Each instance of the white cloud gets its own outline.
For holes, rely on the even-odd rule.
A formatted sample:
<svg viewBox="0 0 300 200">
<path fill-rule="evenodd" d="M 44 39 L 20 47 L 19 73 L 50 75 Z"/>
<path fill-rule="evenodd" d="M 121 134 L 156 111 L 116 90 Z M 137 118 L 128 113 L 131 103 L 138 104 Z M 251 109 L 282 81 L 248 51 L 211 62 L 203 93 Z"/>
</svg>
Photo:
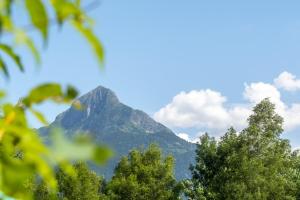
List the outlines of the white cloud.
<svg viewBox="0 0 300 200">
<path fill-rule="evenodd" d="M 193 139 L 188 135 L 190 134 L 184 133 L 178 133 L 177 136 L 187 141 L 192 143 L 196 143 L 200 141 L 200 138 L 199 137 L 204 133 L 200 133 L 197 135 L 198 136 Z"/>
<path fill-rule="evenodd" d="M 230 117 L 227 110 L 224 108 L 223 104 L 227 99 L 218 92 L 208 89 L 206 90 L 200 90 L 198 91 L 194 90 L 187 93 L 186 92 L 182 92 L 175 96 L 170 104 L 167 105 L 154 114 L 154 118 L 159 121 L 169 126 L 174 127 L 180 127 L 184 128 L 193 127 L 203 127 L 219 129 L 224 129 L 227 125 L 227 123 Z"/>
<path fill-rule="evenodd" d="M 276 104 L 281 105 L 282 103 L 280 100 L 281 95 L 277 88 L 270 84 L 261 82 L 257 82 L 259 83 L 253 83 L 249 84 L 251 85 L 245 84 L 245 89 L 243 94 L 245 99 L 252 103 L 256 104 L 260 102 L 262 100 L 267 97 L 270 98 L 271 101 Z"/>
<path fill-rule="evenodd" d="M 187 141 L 190 141 L 190 138 L 188 134 L 186 133 L 178 133 L 177 136 Z"/>
<path fill-rule="evenodd" d="M 276 87 L 286 89 L 284 90 L 291 91 L 295 91 L 300 89 L 300 80 L 295 78 L 297 77 L 296 76 L 290 73 L 285 71 L 286 72 L 282 72 L 275 80 L 274 78 L 274 82 L 276 86 Z"/>
<path fill-rule="evenodd" d="M 181 92 L 173 98 L 171 102 L 154 114 L 154 119 L 172 128 L 192 128 L 202 132 L 206 131 L 217 137 L 223 134 L 231 125 L 239 131 L 247 125 L 247 119 L 252 111 L 252 107 L 265 98 L 269 98 L 271 102 L 275 103 L 276 110 L 284 119 L 284 126 L 285 130 L 290 131 L 300 126 L 300 103 L 295 103 L 289 106 L 281 100 L 281 94 L 275 86 L 269 83 L 257 82 L 258 83 L 245 84 L 243 95 L 246 102 L 234 105 L 227 103 L 227 98 L 220 93 L 220 92 L 208 89 L 202 90 L 193 90 L 189 92 Z M 178 136 L 188 141 L 192 141 L 196 138 L 186 133 L 180 133 Z M 290 74 L 293 80 L 296 81 L 295 76 L 287 72 L 284 72 L 274 81 L 278 83 L 278 79 L 282 79 L 282 74 Z"/>
<path fill-rule="evenodd" d="M 246 120 L 249 115 L 251 111 L 248 107 L 241 105 L 235 106 L 231 108 L 224 105 L 226 101 L 226 97 L 222 96 L 219 92 L 208 89 L 206 90 L 201 90 L 197 91 L 195 90 L 188 92 L 182 92 L 175 96 L 170 104 L 167 105 L 154 114 L 154 119 L 168 126 L 175 128 L 197 128 L 201 130 L 203 128 L 212 132 L 216 135 L 221 133 L 230 126 L 234 126 L 240 128 L 244 127 L 246 124 Z"/>
<path fill-rule="evenodd" d="M 284 119 L 284 128 L 286 131 L 290 131 L 294 130 L 300 126 L 300 103 L 295 103 L 288 107 L 282 112 L 284 113 L 279 113 Z"/>
<path fill-rule="evenodd" d="M 277 88 L 271 84 L 260 82 L 256 83 L 252 83 L 249 85 L 245 84 L 245 89 L 243 94 L 245 99 L 250 103 L 252 107 L 262 101 L 263 99 L 268 98 L 269 98 L 271 102 L 275 104 L 276 110 L 279 114 L 283 115 L 286 108 L 286 106 L 281 100 L 281 95 Z"/>
</svg>

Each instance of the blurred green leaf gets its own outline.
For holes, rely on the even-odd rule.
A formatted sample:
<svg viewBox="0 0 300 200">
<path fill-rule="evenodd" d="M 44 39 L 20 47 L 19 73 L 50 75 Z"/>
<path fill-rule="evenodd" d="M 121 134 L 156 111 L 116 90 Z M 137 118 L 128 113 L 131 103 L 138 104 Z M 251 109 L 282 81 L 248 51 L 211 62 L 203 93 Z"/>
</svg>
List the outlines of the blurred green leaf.
<svg viewBox="0 0 300 200">
<path fill-rule="evenodd" d="M 104 163 L 112 156 L 112 152 L 106 147 L 93 144 L 91 140 L 87 136 L 81 135 L 76 138 L 72 140 L 68 138 L 64 137 L 62 130 L 56 128 L 51 131 L 51 143 L 50 147 L 52 154 L 56 160 L 63 161 L 67 160 L 72 161 L 86 161 L 91 160 L 100 164 Z"/>
<path fill-rule="evenodd" d="M 63 95 L 63 93 L 60 85 L 59 84 L 49 83 L 45 83 L 47 84 L 43 84 L 33 89 L 29 94 L 23 101 L 24 104 L 29 107 L 34 103 L 37 104 L 42 102 L 46 100 L 46 99 L 50 99 L 58 101 Z"/>
<path fill-rule="evenodd" d="M 4 98 L 6 94 L 5 93 L 5 92 L 0 90 L 0 99 Z"/>
<path fill-rule="evenodd" d="M 48 33 L 48 18 L 46 10 L 42 1 L 40 0 L 25 0 L 25 3 L 29 14 L 32 22 L 35 27 L 40 31 L 45 41 L 47 39 Z"/>
<path fill-rule="evenodd" d="M 31 108 L 30 111 L 42 124 L 46 126 L 50 124 L 48 122 L 42 113 L 38 111 Z"/>
<path fill-rule="evenodd" d="M 11 14 L 11 10 L 12 0 L 2 0 L 0 3 L 0 10 L 2 10 L 6 15 L 10 15 Z"/>
<path fill-rule="evenodd" d="M 77 22 L 73 22 L 73 24 L 79 31 L 87 40 L 92 48 L 97 58 L 99 63 L 103 66 L 104 60 L 104 50 L 101 43 L 98 38 L 97 38 L 93 32 L 89 27 L 85 27 L 83 24 L 76 21 Z"/>
<path fill-rule="evenodd" d="M 24 68 L 20 58 L 13 50 L 10 46 L 4 44 L 0 44 L 0 50 L 1 50 L 7 54 L 7 55 L 11 57 L 11 59 L 15 62 L 18 67 L 19 67 L 20 71 L 24 72 Z"/>
<path fill-rule="evenodd" d="M 57 21 L 60 25 L 65 21 L 68 19 L 75 19 L 82 15 L 83 14 L 78 6 L 75 1 L 75 4 L 64 0 L 51 0 L 51 2 L 56 12 L 56 17 Z"/>
<path fill-rule="evenodd" d="M 65 96 L 68 98 L 73 99 L 77 97 L 78 93 L 76 89 L 72 86 L 68 86 L 67 89 Z"/>
<path fill-rule="evenodd" d="M 4 75 L 7 77 L 9 77 L 9 73 L 8 72 L 7 67 L 2 58 L 0 56 L 0 70 L 3 71 Z"/>
<path fill-rule="evenodd" d="M 33 56 L 35 60 L 36 63 L 39 64 L 41 63 L 40 55 L 32 39 L 29 37 L 28 36 L 25 31 L 18 29 L 15 34 L 15 39 L 17 44 L 24 45 L 27 47 Z"/>
</svg>

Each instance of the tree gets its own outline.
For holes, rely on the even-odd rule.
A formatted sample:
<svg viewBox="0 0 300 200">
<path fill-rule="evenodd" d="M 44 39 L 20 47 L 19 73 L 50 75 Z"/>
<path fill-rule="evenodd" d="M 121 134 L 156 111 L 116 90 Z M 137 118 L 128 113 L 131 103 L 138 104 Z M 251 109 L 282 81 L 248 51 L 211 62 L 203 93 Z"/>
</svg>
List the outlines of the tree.
<svg viewBox="0 0 300 200">
<path fill-rule="evenodd" d="M 74 165 L 75 174 L 71 175 L 66 173 L 64 170 L 60 169 L 57 170 L 56 175 L 58 183 L 58 191 L 53 191 L 41 180 L 34 190 L 34 199 L 39 200 L 60 200 L 58 199 L 65 200 L 96 200 L 103 199 L 105 195 L 101 194 L 103 183 L 104 179 L 103 181 L 95 172 L 91 171 L 85 163 L 79 162 Z"/>
<path fill-rule="evenodd" d="M 76 176 L 71 176 L 65 173 L 64 171 L 60 170 L 58 171 L 57 176 L 59 191 L 60 195 L 63 199 L 74 200 L 99 200 L 100 198 L 100 193 L 101 183 L 102 181 L 100 177 L 98 177 L 96 173 L 88 169 L 87 165 L 83 163 L 77 163 L 74 167 L 76 172 Z"/>
<path fill-rule="evenodd" d="M 35 186 L 33 193 L 33 199 L 40 200 L 58 200 L 58 196 L 56 192 L 50 189 L 47 185 L 42 179 L 39 184 Z"/>
<path fill-rule="evenodd" d="M 128 157 L 123 157 L 115 169 L 115 173 L 111 181 L 108 183 L 106 191 L 108 199 L 121 200 L 168 200 L 179 199 L 180 191 L 181 190 L 179 184 L 177 184 L 173 174 L 173 168 L 174 162 L 173 158 L 169 156 L 162 160 L 161 150 L 155 145 L 150 145 L 149 149 L 143 152 L 142 151 L 134 150 L 129 153 Z"/>
<path fill-rule="evenodd" d="M 187 189 L 186 195 L 191 199 L 197 190 L 201 189 L 203 196 L 207 199 L 234 199 L 249 199 L 266 200 L 270 199 L 274 200 L 295 199 L 295 194 L 296 188 L 294 183 L 293 174 L 294 169 L 293 160 L 291 157 L 291 149 L 288 141 L 280 138 L 283 128 L 282 129 L 283 119 L 275 113 L 275 106 L 267 99 L 265 99 L 253 108 L 253 114 L 248 118 L 249 126 L 239 134 L 231 127 L 218 143 L 214 138 L 209 137 L 208 134 L 201 137 L 196 152 L 196 164 L 191 167 L 192 176 L 191 183 Z"/>
<path fill-rule="evenodd" d="M 296 170 L 293 170 L 293 179 L 296 186 L 296 199 L 299 200 L 300 200 L 300 150 L 298 149 L 293 152 L 292 156 L 294 163 L 294 169 Z"/>
<path fill-rule="evenodd" d="M 70 165 L 69 161 L 83 160 L 106 161 L 108 154 L 106 148 L 100 147 L 84 140 L 76 140 L 71 142 L 60 135 L 57 130 L 53 135 L 52 146 L 45 146 L 35 130 L 28 124 L 27 113 L 30 112 L 39 120 L 44 124 L 48 124 L 43 115 L 35 109 L 37 105 L 44 103 L 46 101 L 52 101 L 56 103 L 66 103 L 70 104 L 77 95 L 77 91 L 73 87 L 69 86 L 64 89 L 61 85 L 53 83 L 47 83 L 36 87 L 30 91 L 28 95 L 21 99 L 19 103 L 4 103 L 5 91 L 0 88 L 0 192 L 1 196 L 9 196 L 17 198 L 28 199 L 32 198 L 30 192 L 27 188 L 26 183 L 30 178 L 36 175 L 40 176 L 48 186 L 55 190 L 57 183 L 55 179 L 54 167 L 63 163 L 63 169 L 68 169 Z M 33 55 L 37 63 L 41 63 L 38 49 L 35 41 L 29 36 L 31 31 L 35 31 L 39 32 L 45 45 L 49 40 L 49 28 L 55 21 L 58 26 L 63 27 L 64 23 L 69 23 L 86 38 L 94 52 L 101 66 L 102 66 L 104 57 L 103 49 L 100 42 L 93 32 L 91 20 L 87 15 L 82 5 L 80 0 L 49 0 L 48 2 L 40 0 L 26 0 L 22 1 L 4 0 L 0 0 L 0 70 L 7 79 L 10 75 L 6 58 L 9 58 L 17 66 L 20 71 L 24 72 L 25 68 L 22 60 L 22 56 L 17 54 L 17 47 L 24 44 Z M 13 15 L 16 13 L 28 13 L 28 19 L 23 26 L 19 26 L 20 19 L 20 15 Z M 79 106 L 77 102 L 72 102 L 75 107 Z M 76 152 L 86 152 L 83 154 L 76 154 Z M 53 19 L 48 16 L 54 16 Z"/>
</svg>

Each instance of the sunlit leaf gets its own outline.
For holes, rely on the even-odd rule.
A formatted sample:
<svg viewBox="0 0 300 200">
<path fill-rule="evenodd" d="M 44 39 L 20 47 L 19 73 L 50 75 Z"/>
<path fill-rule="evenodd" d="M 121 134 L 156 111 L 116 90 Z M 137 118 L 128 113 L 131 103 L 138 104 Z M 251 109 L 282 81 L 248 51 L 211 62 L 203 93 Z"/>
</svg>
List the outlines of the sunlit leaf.
<svg viewBox="0 0 300 200">
<path fill-rule="evenodd" d="M 55 8 L 57 21 L 60 25 L 65 21 L 68 19 L 69 19 L 79 18 L 77 17 L 84 14 L 81 11 L 78 6 L 77 7 L 75 2 L 75 4 L 64 0 L 51 0 L 51 2 L 54 8 Z"/>
<path fill-rule="evenodd" d="M 78 22 L 74 22 L 73 24 L 82 34 L 87 40 L 92 48 L 101 66 L 103 66 L 104 60 L 104 50 L 101 43 L 98 38 L 97 38 L 93 32 L 89 27 L 85 27 L 83 24 Z"/>
<path fill-rule="evenodd" d="M 22 30 L 17 30 L 16 33 L 15 37 L 16 39 L 16 43 L 20 45 L 25 45 L 29 50 L 33 56 L 35 60 L 36 63 L 39 64 L 41 63 L 41 60 L 40 55 L 32 39 Z"/>
<path fill-rule="evenodd" d="M 36 110 L 31 108 L 30 111 L 42 124 L 47 126 L 48 125 L 50 124 L 48 122 L 42 113 Z"/>
<path fill-rule="evenodd" d="M 50 147 L 52 154 L 55 158 L 56 159 L 62 161 L 66 160 L 75 161 L 77 160 L 82 161 L 92 160 L 98 163 L 102 164 L 108 160 L 112 155 L 112 152 L 106 147 L 98 146 L 92 143 L 90 139 L 85 136 L 81 135 L 71 141 L 70 139 L 65 137 L 60 129 L 53 129 L 51 133 L 51 143 Z"/>
<path fill-rule="evenodd" d="M 42 102 L 46 100 L 47 99 L 55 99 L 57 100 L 62 98 L 63 94 L 60 84 L 46 83 L 48 84 L 44 84 L 37 87 L 32 90 L 31 91 L 28 96 L 23 101 L 24 104 L 29 107 L 32 103 L 36 103 L 37 104 Z"/>
<path fill-rule="evenodd" d="M 47 39 L 48 33 L 48 18 L 46 10 L 42 1 L 40 0 L 25 0 L 26 7 L 30 16 L 31 20 L 33 24 L 41 33 L 45 41 Z"/>
<path fill-rule="evenodd" d="M 6 53 L 16 64 L 23 73 L 24 69 L 24 68 L 20 58 L 13 50 L 10 46 L 4 44 L 0 44 L 0 50 Z"/>
<path fill-rule="evenodd" d="M 9 73 L 8 72 L 7 67 L 2 58 L 0 56 L 0 70 L 3 71 L 4 75 L 7 77 L 9 77 Z"/>
</svg>

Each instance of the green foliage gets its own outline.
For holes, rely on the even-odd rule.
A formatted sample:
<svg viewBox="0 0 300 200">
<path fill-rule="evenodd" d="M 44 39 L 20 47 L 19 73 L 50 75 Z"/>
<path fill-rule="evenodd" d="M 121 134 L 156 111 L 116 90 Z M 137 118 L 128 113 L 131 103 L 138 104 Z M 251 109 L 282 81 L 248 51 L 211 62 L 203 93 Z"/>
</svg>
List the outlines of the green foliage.
<svg viewBox="0 0 300 200">
<path fill-rule="evenodd" d="M 57 130 L 53 132 L 51 142 L 48 148 L 45 146 L 39 137 L 37 132 L 29 126 L 26 116 L 26 112 L 31 109 L 35 105 L 41 103 L 49 99 L 61 102 L 70 102 L 73 96 L 69 94 L 69 89 L 63 91 L 57 84 L 45 84 L 34 89 L 24 98 L 16 106 L 8 103 L 2 105 L 1 110 L 0 127 L 0 190 L 6 194 L 24 199 L 30 198 L 30 194 L 27 188 L 27 183 L 29 179 L 37 174 L 44 180 L 50 188 L 55 189 L 57 184 L 53 170 L 53 167 L 59 163 L 63 166 L 63 169 L 71 173 L 69 161 L 80 160 L 93 160 L 102 163 L 107 160 L 111 153 L 107 148 L 95 145 L 84 137 L 76 138 L 72 141 L 65 139 Z M 38 116 L 44 120 L 44 117 L 39 112 Z"/>
<path fill-rule="evenodd" d="M 16 52 L 16 45 L 25 45 L 33 55 L 37 63 L 40 63 L 40 57 L 34 40 L 30 38 L 28 32 L 33 31 L 38 31 L 42 37 L 44 42 L 48 41 L 50 27 L 52 24 L 53 19 L 49 18 L 54 13 L 57 25 L 61 26 L 65 23 L 70 23 L 77 31 L 81 33 L 84 38 L 86 38 L 97 58 L 99 62 L 100 66 L 102 66 L 104 59 L 104 50 L 99 40 L 93 31 L 93 24 L 81 6 L 80 1 L 68 0 L 50 0 L 47 2 L 40 0 L 26 0 L 17 2 L 10 0 L 2 0 L 0 3 L 0 38 L 5 37 L 7 43 L 0 42 L 0 52 L 4 53 L 12 58 L 21 71 L 24 71 L 24 66 L 19 55 Z M 27 23 L 22 26 L 16 25 L 17 20 L 14 15 L 13 11 L 17 11 L 20 9 L 27 11 L 29 17 Z M 0 53 L 0 71 L 2 71 L 7 78 L 9 75 L 6 62 Z"/>
<path fill-rule="evenodd" d="M 20 57 L 13 51 L 13 49 L 9 46 L 4 44 L 0 44 L 0 50 L 7 54 L 7 55 L 11 57 L 11 58 L 16 64 L 19 68 L 21 72 L 22 71 L 23 73 L 24 69 L 23 64 L 22 65 Z"/>
<path fill-rule="evenodd" d="M 49 123 L 40 111 L 36 110 L 35 106 L 50 100 L 56 103 L 70 103 L 77 95 L 77 90 L 70 86 L 64 89 L 58 84 L 49 83 L 38 86 L 34 89 L 16 105 L 2 102 L 4 92 L 0 91 L 0 192 L 1 198 L 8 195 L 16 198 L 27 199 L 32 198 L 29 188 L 31 187 L 30 182 L 31 177 L 38 175 L 45 185 L 40 185 L 40 191 L 44 188 L 49 189 L 49 194 L 56 190 L 57 182 L 55 178 L 54 170 L 55 166 L 60 165 L 63 171 L 71 175 L 74 171 L 68 161 L 81 160 L 92 160 L 103 164 L 111 154 L 106 148 L 92 144 L 91 141 L 84 137 L 76 138 L 71 141 L 67 140 L 57 129 L 52 133 L 52 139 L 48 148 L 44 145 L 35 129 L 29 126 L 26 113 L 30 112 L 41 122 L 45 125 Z M 25 45 L 33 55 L 37 63 L 40 63 L 40 56 L 34 40 L 29 37 L 28 31 L 38 31 L 42 36 L 44 43 L 48 41 L 51 16 L 53 12 L 60 27 L 65 23 L 71 23 L 86 38 L 97 56 L 100 65 L 103 63 L 103 49 L 98 39 L 94 34 L 90 20 L 81 7 L 80 1 L 68 0 L 49 0 L 48 3 L 42 0 L 28 0 L 22 1 L 0 0 L 0 70 L 6 77 L 10 77 L 7 62 L 4 58 L 9 57 L 16 65 L 20 71 L 24 72 L 24 65 L 22 61 L 22 57 L 18 54 L 16 49 L 18 45 Z M 13 15 L 13 11 L 19 10 L 28 12 L 29 19 L 27 23 L 20 27 L 16 25 L 18 19 Z M 77 102 L 73 102 L 73 107 L 81 107 Z"/>
<path fill-rule="evenodd" d="M 297 151 L 294 151 L 292 155 L 294 170 L 292 171 L 293 175 L 292 177 L 295 182 L 296 188 L 296 199 L 299 200 L 300 200 L 300 150 L 295 150 Z"/>
<path fill-rule="evenodd" d="M 34 189 L 33 194 L 33 199 L 40 200 L 58 200 L 58 193 L 50 189 L 47 184 L 43 181 L 41 181 L 38 185 L 31 189 Z"/>
<path fill-rule="evenodd" d="M 47 39 L 48 33 L 48 23 L 49 25 L 47 13 L 44 5 L 42 1 L 40 0 L 25 0 L 26 7 L 28 11 L 32 23 L 35 27 L 35 28 L 39 30 L 45 40 Z"/>
<path fill-rule="evenodd" d="M 74 165 L 74 167 L 76 171 L 76 176 L 70 176 L 65 173 L 61 170 L 58 171 L 57 176 L 58 181 L 59 185 L 59 190 L 60 194 L 63 199 L 76 200 L 96 200 L 100 199 L 100 195 L 99 191 L 101 186 L 101 179 L 97 176 L 95 172 L 90 171 L 86 165 L 87 164 L 79 163 Z"/>
<path fill-rule="evenodd" d="M 136 150 L 131 151 L 128 157 L 123 157 L 116 168 L 115 173 L 112 179 L 108 184 L 106 189 L 108 198 L 110 199 L 121 200 L 164 200 L 179 199 L 181 187 L 177 184 L 173 174 L 173 168 L 174 162 L 172 157 L 166 157 L 163 161 L 160 149 L 155 145 L 151 145 L 148 150 L 143 152 Z"/>
<path fill-rule="evenodd" d="M 78 135 L 70 141 L 70 138 L 67 138 L 62 134 L 60 129 L 54 129 L 50 135 L 51 137 L 49 148 L 53 157 L 57 160 L 63 162 L 66 160 L 71 161 L 79 161 L 77 160 L 84 161 L 92 160 L 95 162 L 100 164 L 104 164 L 108 158 L 112 156 L 112 152 L 106 147 L 93 144 L 89 137 L 85 135 Z"/>
<path fill-rule="evenodd" d="M 34 199 L 39 200 L 96 200 L 103 199 L 104 195 L 100 193 L 101 188 L 103 180 L 95 174 L 96 173 L 88 169 L 87 164 L 80 162 L 73 165 L 75 172 L 73 175 L 68 174 L 63 170 L 61 168 L 57 170 L 56 175 L 57 180 L 58 184 L 58 191 L 56 192 L 52 190 L 41 180 L 34 188 Z"/>
<path fill-rule="evenodd" d="M 232 128 L 217 142 L 215 139 L 210 137 L 206 134 L 201 137 L 197 149 L 196 165 L 191 167 L 192 175 L 192 179 L 186 183 L 186 195 L 191 199 L 237 200 L 240 199 L 250 200 L 254 199 L 259 200 L 266 200 L 271 199 L 273 200 L 296 199 L 296 191 L 297 189 L 296 180 L 299 184 L 299 169 L 295 168 L 295 160 L 292 156 L 290 146 L 288 141 L 280 138 L 282 131 L 283 119 L 275 113 L 274 105 L 266 99 L 254 107 L 253 114 L 248 118 L 249 126 L 239 134 Z"/>
<path fill-rule="evenodd" d="M 82 26 L 81 23 L 75 22 L 73 24 L 78 30 L 87 40 L 90 44 L 95 53 L 97 58 L 100 63 L 104 60 L 104 51 L 102 46 L 97 37 L 93 34 L 92 30 L 88 27 Z"/>
</svg>

